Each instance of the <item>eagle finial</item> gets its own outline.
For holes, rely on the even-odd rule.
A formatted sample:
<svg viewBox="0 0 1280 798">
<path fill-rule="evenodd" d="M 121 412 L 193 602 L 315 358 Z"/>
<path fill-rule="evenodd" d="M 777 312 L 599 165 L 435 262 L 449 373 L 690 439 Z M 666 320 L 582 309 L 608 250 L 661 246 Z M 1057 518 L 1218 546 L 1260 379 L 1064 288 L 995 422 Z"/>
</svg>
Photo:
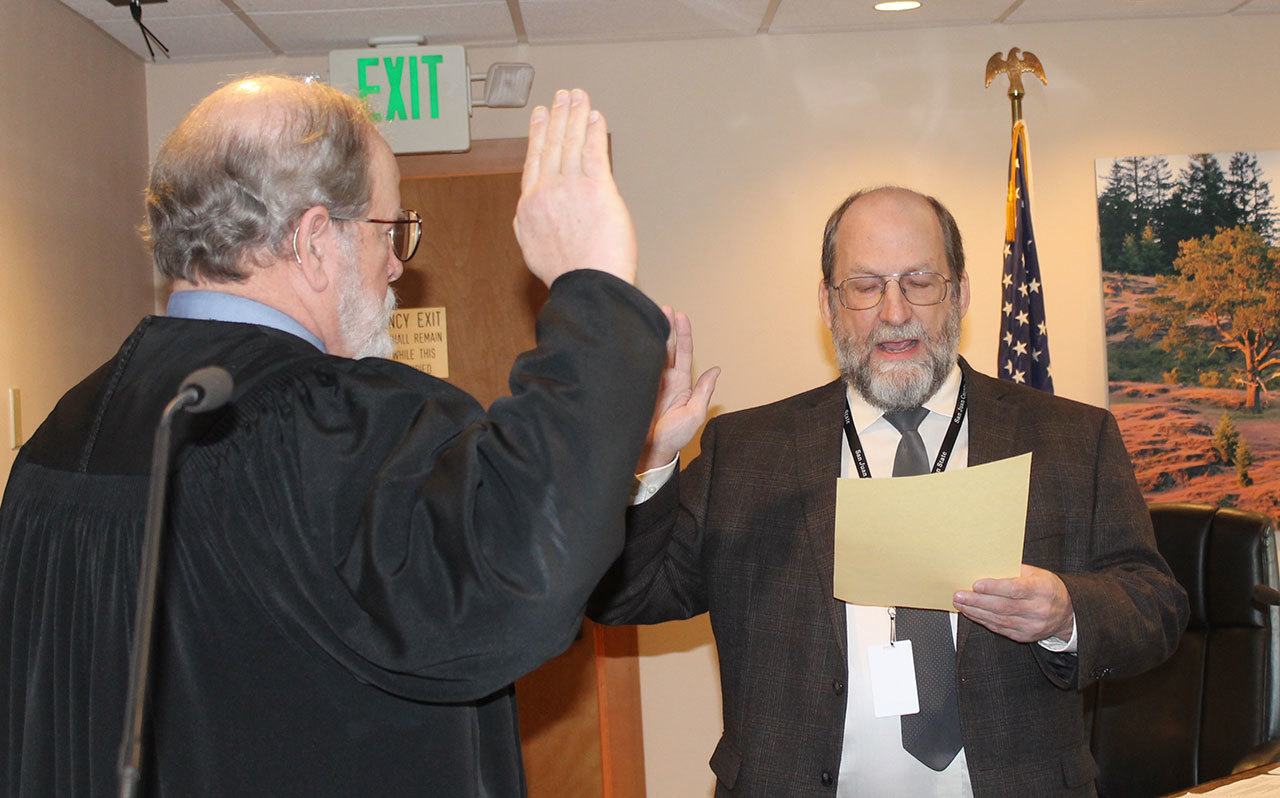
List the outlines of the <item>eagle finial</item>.
<svg viewBox="0 0 1280 798">
<path fill-rule="evenodd" d="M 1014 121 L 1021 119 L 1021 100 L 1025 93 L 1021 75 L 1025 72 L 1031 73 L 1047 86 L 1047 80 L 1043 66 L 1035 54 L 1013 46 L 1005 57 L 998 51 L 988 59 L 985 70 L 985 86 L 989 87 L 996 77 L 1003 73 L 1007 75 L 1010 85 L 1008 96 L 1013 104 Z"/>
</svg>

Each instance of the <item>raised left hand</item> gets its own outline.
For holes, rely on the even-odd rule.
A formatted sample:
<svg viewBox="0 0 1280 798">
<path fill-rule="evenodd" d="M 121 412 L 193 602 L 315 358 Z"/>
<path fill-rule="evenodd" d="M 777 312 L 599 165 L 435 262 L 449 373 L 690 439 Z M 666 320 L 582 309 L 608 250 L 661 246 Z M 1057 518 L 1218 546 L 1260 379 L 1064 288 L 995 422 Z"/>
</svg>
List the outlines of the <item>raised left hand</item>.
<svg viewBox="0 0 1280 798">
<path fill-rule="evenodd" d="M 996 633 L 1022 643 L 1036 642 L 1053 637 L 1066 641 L 1071 637 L 1074 619 L 1074 610 L 1066 586 L 1055 573 L 1023 563 L 1020 577 L 1009 579 L 983 579 L 974 583 L 972 591 L 958 591 L 952 598 L 958 612 Z"/>
</svg>

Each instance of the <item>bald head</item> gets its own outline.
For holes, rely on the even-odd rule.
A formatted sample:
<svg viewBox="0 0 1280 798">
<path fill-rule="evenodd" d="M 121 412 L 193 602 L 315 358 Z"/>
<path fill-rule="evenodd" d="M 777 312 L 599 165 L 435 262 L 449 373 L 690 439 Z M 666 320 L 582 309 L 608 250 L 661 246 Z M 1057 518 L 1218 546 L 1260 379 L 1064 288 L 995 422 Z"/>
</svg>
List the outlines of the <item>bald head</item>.
<svg viewBox="0 0 1280 798">
<path fill-rule="evenodd" d="M 936 198 L 903 187 L 885 186 L 877 188 L 861 190 L 850 195 L 832 212 L 824 228 L 821 261 L 824 282 L 830 285 L 837 257 L 838 232 L 844 218 L 856 204 L 860 216 L 865 211 L 878 220 L 892 224 L 894 219 L 922 211 L 930 213 L 937 221 L 936 227 L 952 278 L 958 280 L 964 276 L 965 260 L 962 239 L 953 216 Z"/>
<path fill-rule="evenodd" d="M 293 227 L 304 210 L 320 204 L 336 216 L 362 217 L 370 198 L 370 157 L 378 135 L 363 104 L 324 83 L 264 74 L 242 79 L 220 88 L 199 103 L 164 142 L 154 164 L 146 194 L 147 220 L 143 232 L 159 270 L 166 278 L 191 282 L 239 282 L 249 277 L 251 269 L 288 255 Z"/>
</svg>

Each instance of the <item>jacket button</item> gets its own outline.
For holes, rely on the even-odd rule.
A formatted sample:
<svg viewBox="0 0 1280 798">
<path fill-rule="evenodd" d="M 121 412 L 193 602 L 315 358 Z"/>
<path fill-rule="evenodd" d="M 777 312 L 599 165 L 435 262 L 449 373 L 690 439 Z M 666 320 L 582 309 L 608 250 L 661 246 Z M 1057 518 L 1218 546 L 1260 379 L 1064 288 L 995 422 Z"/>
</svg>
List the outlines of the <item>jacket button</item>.
<svg viewBox="0 0 1280 798">
<path fill-rule="evenodd" d="M 832 686 L 833 692 L 837 695 L 842 695 L 845 689 L 845 685 L 843 681 L 837 679 L 832 681 Z"/>
<path fill-rule="evenodd" d="M 823 786 L 828 787 L 832 786 L 833 782 L 833 777 L 829 771 L 823 771 L 820 776 L 820 780 Z"/>
</svg>

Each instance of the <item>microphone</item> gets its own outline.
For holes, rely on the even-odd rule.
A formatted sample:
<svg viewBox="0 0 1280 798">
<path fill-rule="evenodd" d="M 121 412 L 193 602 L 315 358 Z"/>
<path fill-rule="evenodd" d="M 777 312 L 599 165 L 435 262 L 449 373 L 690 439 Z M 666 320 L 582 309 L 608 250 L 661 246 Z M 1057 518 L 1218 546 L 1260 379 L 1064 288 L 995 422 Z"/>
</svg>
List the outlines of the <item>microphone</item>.
<svg viewBox="0 0 1280 798">
<path fill-rule="evenodd" d="M 142 749 L 142 732 L 145 718 L 160 555 L 171 450 L 170 443 L 173 418 L 180 412 L 204 413 L 222 407 L 230 399 L 234 386 L 231 375 L 222 367 L 210 366 L 193 371 L 182 382 L 178 392 L 164 408 L 154 437 L 148 504 L 140 566 L 125 722 L 118 766 L 121 798 L 132 798 L 136 793 L 141 773 Z"/>
<path fill-rule="evenodd" d="M 1280 591 L 1264 584 L 1255 584 L 1251 592 L 1251 597 L 1253 602 L 1266 606 L 1280 606 Z"/>
<path fill-rule="evenodd" d="M 188 375 L 179 390 L 178 398 L 184 399 L 182 407 L 189 413 L 202 413 L 217 409 L 226 403 L 230 397 L 234 386 L 231 376 L 225 369 L 217 366 L 209 366 L 195 371 Z"/>
</svg>

